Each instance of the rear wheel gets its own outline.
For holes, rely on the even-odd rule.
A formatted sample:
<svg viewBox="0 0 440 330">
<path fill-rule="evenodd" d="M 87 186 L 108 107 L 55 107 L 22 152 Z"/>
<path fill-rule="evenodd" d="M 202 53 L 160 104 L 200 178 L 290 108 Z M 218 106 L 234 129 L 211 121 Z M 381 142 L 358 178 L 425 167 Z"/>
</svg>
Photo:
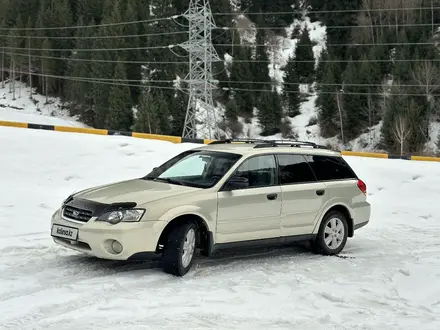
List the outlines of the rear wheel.
<svg viewBox="0 0 440 330">
<path fill-rule="evenodd" d="M 178 226 L 172 230 L 168 237 L 164 251 L 163 263 L 165 272 L 177 276 L 184 276 L 191 268 L 195 254 L 197 233 L 198 229 L 195 223 L 190 222 Z"/>
<path fill-rule="evenodd" d="M 346 244 L 348 237 L 348 224 L 345 215 L 337 211 L 332 211 L 325 216 L 321 224 L 318 235 L 315 241 L 311 242 L 313 251 L 320 254 L 327 255 L 335 255 L 340 253 L 344 248 Z"/>
</svg>

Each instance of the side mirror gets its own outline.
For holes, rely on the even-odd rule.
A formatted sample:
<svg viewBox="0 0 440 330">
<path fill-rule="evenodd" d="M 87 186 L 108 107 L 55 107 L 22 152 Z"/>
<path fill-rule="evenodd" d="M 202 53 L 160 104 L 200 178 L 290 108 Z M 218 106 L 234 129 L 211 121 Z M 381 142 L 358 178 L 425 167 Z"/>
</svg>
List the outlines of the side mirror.
<svg viewBox="0 0 440 330">
<path fill-rule="evenodd" d="M 249 187 L 249 181 L 247 178 L 243 177 L 234 176 L 230 178 L 225 187 L 227 191 L 243 189 L 245 189 Z"/>
</svg>

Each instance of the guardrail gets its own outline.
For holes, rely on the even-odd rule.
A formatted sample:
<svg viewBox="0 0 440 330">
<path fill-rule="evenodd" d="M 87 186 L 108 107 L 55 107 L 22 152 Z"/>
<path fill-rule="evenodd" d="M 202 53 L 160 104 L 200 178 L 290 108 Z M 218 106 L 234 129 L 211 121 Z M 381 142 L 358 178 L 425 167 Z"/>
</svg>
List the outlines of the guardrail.
<svg viewBox="0 0 440 330">
<path fill-rule="evenodd" d="M 174 143 L 185 143 L 204 144 L 208 144 L 214 140 L 202 139 L 190 139 L 173 136 L 151 134 L 132 132 L 124 132 L 102 129 L 84 128 L 63 126 L 59 126 L 18 122 L 4 121 L 0 121 L 0 126 L 32 129 L 53 131 L 74 133 L 78 133 L 98 135 L 118 136 L 122 136 L 146 139 L 166 141 Z M 409 155 L 402 156 L 386 153 L 353 152 L 351 151 L 342 151 L 342 154 L 346 156 L 365 157 L 373 158 L 392 159 L 398 159 L 416 161 L 440 162 L 440 157 L 429 157 Z"/>
</svg>

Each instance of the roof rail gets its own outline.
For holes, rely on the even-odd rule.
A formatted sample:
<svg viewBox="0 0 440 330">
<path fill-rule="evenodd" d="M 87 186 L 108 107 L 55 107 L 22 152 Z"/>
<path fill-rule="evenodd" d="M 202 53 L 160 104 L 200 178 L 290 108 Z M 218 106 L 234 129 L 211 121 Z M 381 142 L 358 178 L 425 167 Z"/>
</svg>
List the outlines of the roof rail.
<svg viewBox="0 0 440 330">
<path fill-rule="evenodd" d="M 311 147 L 317 149 L 330 149 L 325 146 L 317 144 L 313 142 L 304 141 L 288 140 L 289 139 L 283 140 L 274 140 L 252 139 L 227 139 L 221 140 L 210 142 L 209 145 L 231 144 L 234 143 L 255 144 L 255 148 L 267 148 L 284 146 L 289 147 L 298 147 L 296 148 L 305 147 Z"/>
</svg>

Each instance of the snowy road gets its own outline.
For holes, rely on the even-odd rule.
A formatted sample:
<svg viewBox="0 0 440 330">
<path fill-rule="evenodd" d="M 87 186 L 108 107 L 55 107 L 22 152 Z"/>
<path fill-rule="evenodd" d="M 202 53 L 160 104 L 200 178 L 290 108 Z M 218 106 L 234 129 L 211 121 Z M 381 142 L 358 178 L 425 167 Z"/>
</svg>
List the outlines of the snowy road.
<svg viewBox="0 0 440 330">
<path fill-rule="evenodd" d="M 167 158 L 191 146 L 119 137 L 107 137 L 5 128 L 0 128 L 0 329 L 257 329 L 440 329 L 440 164 L 374 159 L 346 158 L 367 183 L 373 210 L 371 224 L 358 232 L 348 243 L 343 258 L 315 256 L 302 247 L 287 247 L 269 251 L 261 250 L 219 257 L 213 260 L 201 259 L 186 278 L 175 278 L 163 273 L 158 262 L 130 263 L 102 261 L 85 257 L 54 245 L 49 235 L 50 216 L 69 193 L 90 186 L 143 175 Z"/>
</svg>

